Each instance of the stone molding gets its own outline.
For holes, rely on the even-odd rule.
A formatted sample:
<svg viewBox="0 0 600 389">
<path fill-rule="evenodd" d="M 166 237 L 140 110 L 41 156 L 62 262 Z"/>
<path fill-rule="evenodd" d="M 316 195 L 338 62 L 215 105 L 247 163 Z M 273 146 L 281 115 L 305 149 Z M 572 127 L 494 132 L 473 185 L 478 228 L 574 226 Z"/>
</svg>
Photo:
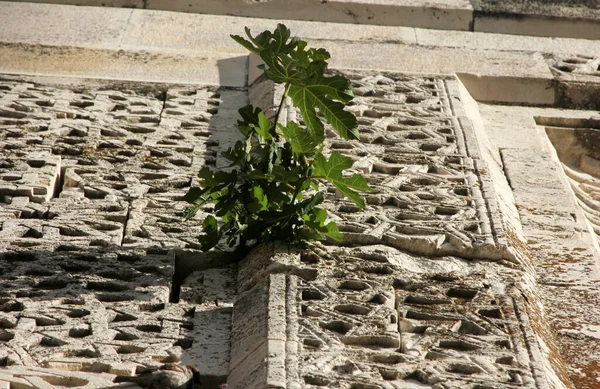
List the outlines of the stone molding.
<svg viewBox="0 0 600 389">
<path fill-rule="evenodd" d="M 548 4 L 542 1 L 501 3 L 483 0 L 437 0 L 424 3 L 413 0 L 382 0 L 378 1 L 362 0 L 285 0 L 256 1 L 236 0 L 225 2 L 217 0 L 187 1 L 179 0 L 34 0 L 35 3 L 53 3 L 92 6 L 134 8 L 220 15 L 232 15 L 245 17 L 300 20 L 315 20 L 320 22 L 366 24 L 390 26 L 405 26 L 443 30 L 453 30 L 543 36 L 565 37 L 587 39 L 597 39 L 597 8 L 578 1 L 573 4 Z"/>
<path fill-rule="evenodd" d="M 277 244 L 266 244 L 255 249 L 238 265 L 238 293 L 234 307 L 231 341 L 232 345 L 230 371 L 228 379 L 229 387 L 233 389 L 252 388 L 301 388 L 298 374 L 298 364 L 299 350 L 297 321 L 297 275 L 293 274 L 299 262 L 299 253 L 289 253 L 288 247 Z"/>
<path fill-rule="evenodd" d="M 339 381 L 354 389 L 391 388 L 406 384 L 445 387 L 552 388 L 571 387 L 552 332 L 541 307 L 535 272 L 505 175 L 502 155 L 490 146 L 474 103 L 461 83 L 452 77 L 344 70 L 352 80 L 358 97 L 350 108 L 359 118 L 362 139 L 346 143 L 328 131 L 328 146 L 352 157 L 380 192 L 366 197 L 370 210 L 362 213 L 332 192 L 326 205 L 348 239 L 343 244 L 317 244 L 305 253 L 290 252 L 286 246 L 264 245 L 237 265 L 222 264 L 221 269 L 208 269 L 199 262 L 181 286 L 181 303 L 170 303 L 174 268 L 197 253 L 198 220 L 191 220 L 186 229 L 177 228 L 185 205 L 180 200 L 200 166 L 225 166 L 218 155 L 238 138 L 232 128 L 236 110 L 250 100 L 269 110 L 277 100 L 273 85 L 259 78 L 246 90 L 208 87 L 168 87 L 164 90 L 90 89 L 66 89 L 11 80 L 0 83 L 2 154 L 2 216 L 1 244 L 5 294 L 0 301 L 2 354 L 5 364 L 79 370 L 99 379 L 107 379 L 106 374 L 131 373 L 136 364 L 180 360 L 198 363 L 215 385 L 227 375 L 231 388 L 268 388 L 335 387 Z M 31 374 L 18 367 L 13 375 L 21 381 Z M 295 111 L 288 105 L 283 118 L 294 117 Z M 48 385 L 64 383 L 62 378 L 49 378 Z M 51 309 L 44 308 L 44 299 L 51 301 Z"/>
</svg>

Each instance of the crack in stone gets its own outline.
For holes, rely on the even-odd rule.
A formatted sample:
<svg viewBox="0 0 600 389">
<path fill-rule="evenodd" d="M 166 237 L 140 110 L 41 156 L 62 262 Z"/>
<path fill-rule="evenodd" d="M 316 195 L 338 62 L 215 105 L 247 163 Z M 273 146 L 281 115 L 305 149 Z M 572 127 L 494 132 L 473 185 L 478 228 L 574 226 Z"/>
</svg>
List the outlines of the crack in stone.
<svg viewBox="0 0 600 389">
<path fill-rule="evenodd" d="M 163 112 L 165 111 L 168 94 L 168 90 L 161 93 L 162 105 L 161 109 L 158 116 L 158 121 L 159 125 L 161 124 Z"/>
<path fill-rule="evenodd" d="M 120 244 L 121 247 L 123 247 L 125 238 L 127 233 L 127 225 L 129 221 L 131 208 L 132 206 L 132 200 L 129 200 L 127 207 L 127 212 L 123 223 L 121 239 Z"/>
</svg>

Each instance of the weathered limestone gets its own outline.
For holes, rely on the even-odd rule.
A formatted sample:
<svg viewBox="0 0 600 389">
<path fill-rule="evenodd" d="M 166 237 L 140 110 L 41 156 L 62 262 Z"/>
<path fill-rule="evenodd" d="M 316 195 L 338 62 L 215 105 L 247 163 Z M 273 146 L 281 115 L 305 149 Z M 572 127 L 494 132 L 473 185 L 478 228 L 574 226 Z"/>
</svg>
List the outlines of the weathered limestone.
<svg viewBox="0 0 600 389">
<path fill-rule="evenodd" d="M 544 304 L 544 311 L 565 361 L 567 370 L 576 388 L 594 388 L 597 384 L 597 374 L 595 369 L 597 337 L 594 331 L 598 315 L 596 300 L 598 278 L 597 263 L 598 254 L 597 243 L 587 218 L 587 207 L 577 205 L 577 198 L 587 200 L 579 188 L 580 183 L 572 178 L 590 174 L 581 172 L 577 158 L 577 165 L 571 165 L 573 159 L 563 152 L 573 138 L 569 135 L 575 131 L 574 126 L 594 127 L 593 112 L 480 105 L 486 131 L 502 156 L 502 166 L 513 192 L 529 254 L 534 262 L 540 294 L 538 301 Z M 568 181 L 573 183 L 574 194 L 570 191 Z M 564 172 L 557 155 L 563 158 Z M 550 141 L 555 142 L 556 153 Z"/>
<path fill-rule="evenodd" d="M 599 13 L 593 0 L 575 0 L 559 2 L 535 1 L 507 1 L 499 2 L 491 0 L 431 0 L 424 2 L 413 0 L 299 0 L 287 1 L 279 0 L 263 1 L 229 0 L 225 2 L 216 0 L 191 1 L 173 0 L 33 0 L 34 3 L 51 3 L 109 7 L 141 8 L 159 10 L 273 19 L 317 20 L 323 22 L 346 23 L 400 26 L 409 26 L 441 30 L 455 30 L 545 36 L 569 37 L 587 39 L 598 39 L 597 20 Z"/>
<path fill-rule="evenodd" d="M 4 194 L 4 200 L 13 217 L 2 222 L 4 260 L 16 277 L 5 300 L 6 363 L 109 373 L 132 372 L 135 364 L 181 360 L 199 365 L 204 376 L 216 384 L 226 379 L 232 388 L 328 386 L 343 382 L 355 388 L 426 384 L 433 387 L 475 385 L 519 385 L 523 387 L 570 387 L 561 361 L 548 355 L 556 346 L 534 297 L 538 292 L 518 228 L 509 234 L 505 227 L 519 220 L 501 215 L 510 210 L 511 198 L 504 196 L 504 209 L 491 183 L 500 178 L 487 165 L 500 163 L 497 155 L 486 139 L 467 92 L 452 78 L 349 72 L 357 97 L 352 109 L 360 120 L 362 139 L 350 143 L 331 137 L 328 146 L 353 157 L 379 193 L 367 196 L 368 212 L 362 213 L 345 201 L 333 198 L 327 204 L 347 238 L 341 246 L 318 246 L 302 256 L 267 247 L 244 260 L 238 270 L 236 300 L 232 300 L 232 269 L 190 278 L 181 286 L 180 303 L 169 304 L 169 276 L 177 254 L 168 247 L 196 248 L 193 235 L 199 232 L 193 221 L 185 230 L 178 227 L 184 205 L 179 201 L 200 165 L 220 165 L 218 152 L 235 139 L 232 110 L 246 102 L 245 92 L 171 86 L 166 91 L 72 90 L 8 81 L 3 91 L 5 139 L 15 138 L 2 157 L 46 149 L 49 156 L 60 155 L 62 184 L 41 210 L 27 208 L 36 203 L 15 189 Z M 41 296 L 56 302 L 56 310 L 44 310 L 38 301 Z M 269 85 L 257 81 L 253 94 Z M 31 162 L 26 169 L 38 169 L 41 163 Z M 26 105 L 26 116 L 13 114 Z M 267 93 L 266 108 L 276 99 Z M 26 345 L 30 358 L 18 354 Z M 40 215 L 39 219 L 21 219 L 25 215 Z M 20 280 L 18 274 L 29 274 L 30 279 Z M 8 178 L 12 165 L 5 164 Z"/>
<path fill-rule="evenodd" d="M 596 57 L 588 55 L 556 55 L 548 58 L 548 62 L 556 76 L 559 83 L 559 90 L 558 102 L 561 106 L 597 110 L 600 106 L 600 92 L 598 92 L 600 59 Z"/>
<path fill-rule="evenodd" d="M 393 201 L 374 202 L 368 197 L 369 209 L 364 215 L 342 201 L 337 205 L 340 227 L 347 237 L 339 249 L 330 248 L 307 257 L 305 262 L 319 269 L 317 280 L 302 283 L 301 340 L 312 359 L 303 367 L 305 383 L 326 386 L 348 380 L 350 387 L 400 387 L 420 383 L 442 388 L 464 386 L 461 376 L 480 386 L 516 383 L 524 387 L 560 387 L 568 384 L 563 365 L 557 360 L 547 365 L 547 348 L 555 349 L 554 340 L 542 331 L 547 325 L 539 315 L 539 308 L 522 302 L 522 294 L 536 293 L 532 280 L 532 265 L 513 237 L 507 239 L 493 189 L 489 185 L 488 170 L 478 137 L 465 114 L 464 99 L 452 80 L 416 79 L 388 74 L 356 79 L 357 111 L 363 126 L 362 158 L 369 160 L 371 185 L 384 190 L 397 180 L 401 185 Z M 390 233 L 392 227 L 404 231 L 406 244 L 398 247 L 395 233 Z M 456 169 L 462 162 L 473 166 L 474 180 L 462 176 L 469 168 Z M 331 146 L 351 154 L 353 147 L 337 141 Z M 502 318 L 504 331 L 491 327 L 491 318 Z M 473 212 L 460 211 L 460 202 L 472 206 Z M 457 186 L 452 192 L 444 190 L 444 181 Z M 429 201 L 445 204 L 443 208 L 427 207 Z M 378 168 L 382 155 L 388 169 Z M 536 326 L 522 327 L 523 322 L 537 322 Z M 437 223 L 444 226 L 437 235 L 434 229 Z M 498 261 L 509 248 L 504 258 L 517 263 Z M 400 135 L 406 138 L 401 142 L 392 141 Z M 506 370 L 503 360 L 513 367 Z M 538 328 L 531 332 L 522 328 Z M 478 213 L 477 206 L 485 208 Z"/>
<path fill-rule="evenodd" d="M 231 336 L 231 360 L 228 381 L 229 387 L 234 389 L 251 388 L 299 388 L 298 363 L 300 348 L 296 320 L 297 314 L 297 275 L 294 270 L 298 270 L 299 258 L 298 253 L 288 253 L 286 248 L 278 245 L 266 244 L 253 252 L 239 264 L 238 275 L 238 291 L 234 309 L 234 319 Z"/>
<path fill-rule="evenodd" d="M 0 41 L 6 42 L 0 46 L 0 70 L 4 73 L 86 77 L 124 80 L 228 85 L 241 86 L 245 84 L 245 50 L 229 38 L 230 33 L 243 34 L 243 27 L 248 26 L 253 32 L 276 26 L 275 20 L 225 16 L 172 13 L 144 10 L 98 8 L 96 13 L 81 7 L 5 2 L 0 2 Z M 475 79 L 467 86 L 478 100 L 518 103 L 552 104 L 563 88 L 552 87 L 556 81 L 540 53 L 588 54 L 600 50 L 600 44 L 596 41 L 581 39 L 530 37 L 450 31 L 444 32 L 426 29 L 352 24 L 333 24 L 293 20 L 282 20 L 296 34 L 332 51 L 336 67 L 444 74 L 460 73 L 464 83 L 468 78 Z M 48 24 L 46 20 L 66 20 L 59 24 Z M 262 3 L 257 6 L 267 6 L 273 2 Z M 364 52 L 364 56 L 356 56 L 355 52 Z M 43 25 L 41 29 L 29 27 Z"/>
<path fill-rule="evenodd" d="M 217 255 L 200 255 L 196 238 L 208 206 L 195 219 L 182 223 L 185 191 L 197 183 L 196 173 L 201 166 L 227 167 L 220 154 L 237 140 L 236 110 L 249 102 L 272 112 L 280 92 L 253 70 L 257 60 L 227 38 L 247 24 L 254 32 L 275 26 L 276 21 L 124 9 L 100 9 L 0 2 L 0 72 L 81 77 L 60 80 L 43 77 L 2 77 L 0 88 L 0 361 L 0 387 L 107 387 L 115 374 L 132 374 L 136 365 L 178 361 L 197 365 L 207 388 L 227 382 L 230 388 L 317 388 L 384 389 L 413 387 L 448 388 L 593 388 L 597 387 L 598 333 L 598 181 L 600 173 L 597 112 L 509 106 L 513 104 L 598 109 L 598 41 L 373 26 L 285 21 L 300 36 L 333 52 L 332 65 L 352 78 L 357 97 L 350 109 L 360 118 L 361 140 L 347 143 L 331 135 L 327 146 L 352 157 L 378 192 L 367 196 L 367 211 L 361 211 L 331 190 L 326 205 L 347 237 L 343 244 L 316 244 L 302 254 L 281 246 L 264 245 L 238 264 Z M 155 85 L 88 80 L 84 77 L 167 82 Z M 414 3 L 380 3 L 376 7 L 414 7 Z M 288 104 L 280 120 L 298 117 Z M 243 6 L 280 8 L 276 1 Z M 348 3 L 330 2 L 319 7 L 334 10 Z M 118 4 L 143 7 L 139 1 Z M 534 17 L 518 22 L 529 27 Z M 425 20 L 414 15 L 413 26 Z"/>
<path fill-rule="evenodd" d="M 246 103 L 246 92 L 233 89 L 223 90 L 213 87 L 171 87 L 163 90 L 153 87 L 98 84 L 71 89 L 13 81 L 0 82 L 0 98 L 3 104 L 0 119 L 0 163 L 2 219 L 0 223 L 0 259 L 3 279 L 1 305 L 2 314 L 0 356 L 3 366 L 19 366 L 7 381 L 42 388 L 55 386 L 107 387 L 114 374 L 132 374 L 136 365 L 181 361 L 197 365 L 206 381 L 218 385 L 226 380 L 229 357 L 229 343 L 235 276 L 233 269 L 206 270 L 178 285 L 178 302 L 172 304 L 174 274 L 185 270 L 175 268 L 180 253 L 173 248 L 197 247 L 198 221 L 190 221 L 184 229 L 182 219 L 185 206 L 181 199 L 201 166 L 215 165 L 220 146 L 218 136 L 211 137 L 218 130 L 226 139 L 235 110 Z M 65 377 L 39 367 L 85 373 L 64 373 Z"/>
<path fill-rule="evenodd" d="M 160 0 L 137 1 L 125 0 L 100 1 L 90 0 L 77 0 L 73 1 L 61 1 L 61 3 L 94 6 L 106 6 L 190 12 L 219 15 L 233 15 L 247 17 L 258 17 L 276 19 L 317 20 L 325 22 L 371 24 L 382 25 L 403 25 L 452 30 L 472 30 L 473 11 L 468 0 L 442 0 L 428 1 L 427 6 L 416 0 L 355 1 L 341 0 L 334 0 L 323 2 L 319 0 L 307 0 L 256 2 L 250 2 L 242 0 L 235 0 L 226 2 L 211 0 L 186 2 L 177 0 L 166 1 Z"/>
</svg>

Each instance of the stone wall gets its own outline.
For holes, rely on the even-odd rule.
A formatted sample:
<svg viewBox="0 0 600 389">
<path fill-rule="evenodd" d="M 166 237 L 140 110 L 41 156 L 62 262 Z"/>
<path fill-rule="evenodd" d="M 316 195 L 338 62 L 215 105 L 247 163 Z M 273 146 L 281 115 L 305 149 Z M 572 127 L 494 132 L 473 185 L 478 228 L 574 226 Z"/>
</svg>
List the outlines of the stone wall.
<svg viewBox="0 0 600 389">
<path fill-rule="evenodd" d="M 202 218 L 213 210 L 208 205 L 193 220 L 183 221 L 183 195 L 196 183 L 200 167 L 227 168 L 228 162 L 219 155 L 237 140 L 237 109 L 251 102 L 272 115 L 283 90 L 261 78 L 257 61 L 227 37 L 247 26 L 254 32 L 274 27 L 276 20 L 140 10 L 0 2 L 0 73 L 33 75 L 0 77 L 0 388 L 110 388 L 115 374 L 133 374 L 137 366 L 177 362 L 197 365 L 205 388 L 290 388 L 386 389 L 397 388 L 597 388 L 599 383 L 600 249 L 599 59 L 597 42 L 555 36 L 596 36 L 597 21 L 569 12 L 590 1 L 547 2 L 547 13 L 531 12 L 536 2 L 434 1 L 255 1 L 202 1 L 215 13 L 237 6 L 239 14 L 341 21 L 349 24 L 284 21 L 301 38 L 332 53 L 331 65 L 351 79 L 357 96 L 348 108 L 358 116 L 361 136 L 357 141 L 344 141 L 328 130 L 327 148 L 349 156 L 377 191 L 366 195 L 364 212 L 326 185 L 326 206 L 346 237 L 343 243 L 321 242 L 302 252 L 276 244 L 262 245 L 239 263 L 215 253 L 201 254 L 197 240 Z M 188 2 L 136 1 L 91 2 L 101 5 L 200 11 Z M 547 38 L 355 24 L 359 22 L 465 30 L 549 34 Z M 298 119 L 298 113 L 288 103 L 280 120 Z M 142 82 L 101 81 L 85 77 Z"/>
<path fill-rule="evenodd" d="M 2 280 L 0 357 L 4 366 L 40 367 L 95 373 L 132 374 L 137 364 L 154 364 L 180 360 L 197 365 L 206 379 L 225 380 L 229 358 L 229 335 L 235 287 L 235 266 L 211 270 L 189 279 L 176 290 L 178 304 L 170 304 L 175 293 L 172 281 L 183 272 L 177 269 L 178 258 L 186 255 L 173 249 L 197 248 L 198 221 L 183 222 L 183 211 L 187 204 L 180 199 L 195 182 L 195 175 L 201 166 L 215 166 L 217 153 L 227 145 L 237 108 L 245 104 L 247 99 L 245 90 L 223 90 L 213 87 L 170 87 L 161 89 L 142 85 L 110 85 L 68 88 L 34 84 L 15 80 L 5 80 L 0 83 L 0 196 L 2 203 L 0 236 Z M 82 380 L 70 386 L 98 387 L 97 380 L 74 374 Z M 22 377 L 7 380 L 16 383 L 38 387 L 33 381 Z M 49 369 L 48 383 L 60 386 Z"/>
<path fill-rule="evenodd" d="M 207 389 L 227 381 L 231 388 L 345 388 L 360 389 L 422 387 L 440 388 L 572 388 L 572 371 L 563 359 L 552 325 L 540 303 L 537 264 L 529 251 L 513 196 L 501 166 L 502 158 L 487 137 L 475 103 L 456 78 L 348 71 L 357 96 L 350 109 L 359 117 L 361 140 L 348 142 L 329 134 L 327 146 L 355 159 L 355 168 L 364 173 L 377 192 L 366 197 L 367 211 L 361 211 L 329 189 L 327 207 L 345 235 L 343 244 L 314 244 L 309 251 L 296 252 L 286 247 L 266 245 L 235 266 L 199 253 L 196 240 L 202 215 L 183 223 L 183 194 L 196 183 L 195 174 L 201 166 L 226 166 L 218 154 L 236 140 L 236 110 L 250 100 L 268 110 L 279 91 L 259 77 L 248 89 L 103 83 L 70 87 L 5 78 L 0 85 L 2 227 L 0 231 L 2 278 L 0 357 L 5 368 L 1 379 L 26 388 L 108 386 L 115 374 L 133 374 L 135 366 L 177 361 L 198 365 Z M 292 119 L 297 113 L 289 107 L 285 116 Z"/>
</svg>

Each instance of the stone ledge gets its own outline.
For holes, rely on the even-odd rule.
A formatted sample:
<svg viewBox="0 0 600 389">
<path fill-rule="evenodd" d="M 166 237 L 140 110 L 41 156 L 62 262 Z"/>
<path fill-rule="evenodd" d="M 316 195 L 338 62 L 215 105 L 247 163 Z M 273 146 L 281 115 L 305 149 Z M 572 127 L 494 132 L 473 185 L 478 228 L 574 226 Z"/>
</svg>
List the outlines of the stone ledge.
<svg viewBox="0 0 600 389">
<path fill-rule="evenodd" d="M 191 84 L 216 85 L 237 87 L 244 86 L 246 82 L 246 68 L 247 56 L 242 56 L 220 53 L 167 54 L 158 52 L 140 51 L 126 51 L 115 49 L 109 49 L 0 42 L 0 56 L 2 63 L 0 71 L 5 74 L 22 76 L 27 75 L 79 78 L 93 78 L 107 80 L 147 82 L 161 82 L 181 84 Z"/>
<path fill-rule="evenodd" d="M 473 31 L 504 34 L 513 34 L 548 37 L 546 36 L 585 39 L 600 39 L 600 32 L 598 20 L 594 17 L 584 18 L 574 17 L 576 18 L 539 15 L 525 14 L 474 12 Z"/>
<path fill-rule="evenodd" d="M 598 39 L 597 10 L 587 5 L 563 6 L 547 5 L 540 1 L 510 3 L 506 5 L 488 1 L 446 0 L 429 1 L 424 4 L 414 0 L 391 1 L 355 0 L 306 0 L 254 2 L 239 0 L 224 2 L 217 0 L 198 1 L 168 0 L 29 0 L 28 2 L 78 5 L 83 6 L 137 8 L 218 15 L 230 15 L 246 17 L 273 19 L 283 19 L 388 26 L 402 26 L 444 30 L 475 31 L 539 36 L 570 37 L 588 39 Z"/>
<path fill-rule="evenodd" d="M 217 0 L 186 1 L 180 0 L 73 0 L 43 1 L 36 0 L 32 2 L 94 6 L 120 7 L 196 13 L 277 19 L 314 20 L 325 22 L 407 26 L 453 30 L 469 30 L 472 22 L 472 8 L 468 0 L 442 0 L 428 1 L 428 6 L 423 6 L 420 1 L 410 0 L 393 1 L 349 0 L 331 0 L 327 1 L 315 0 L 282 0 L 263 2 L 250 2 L 239 0 L 225 2 Z"/>
</svg>

